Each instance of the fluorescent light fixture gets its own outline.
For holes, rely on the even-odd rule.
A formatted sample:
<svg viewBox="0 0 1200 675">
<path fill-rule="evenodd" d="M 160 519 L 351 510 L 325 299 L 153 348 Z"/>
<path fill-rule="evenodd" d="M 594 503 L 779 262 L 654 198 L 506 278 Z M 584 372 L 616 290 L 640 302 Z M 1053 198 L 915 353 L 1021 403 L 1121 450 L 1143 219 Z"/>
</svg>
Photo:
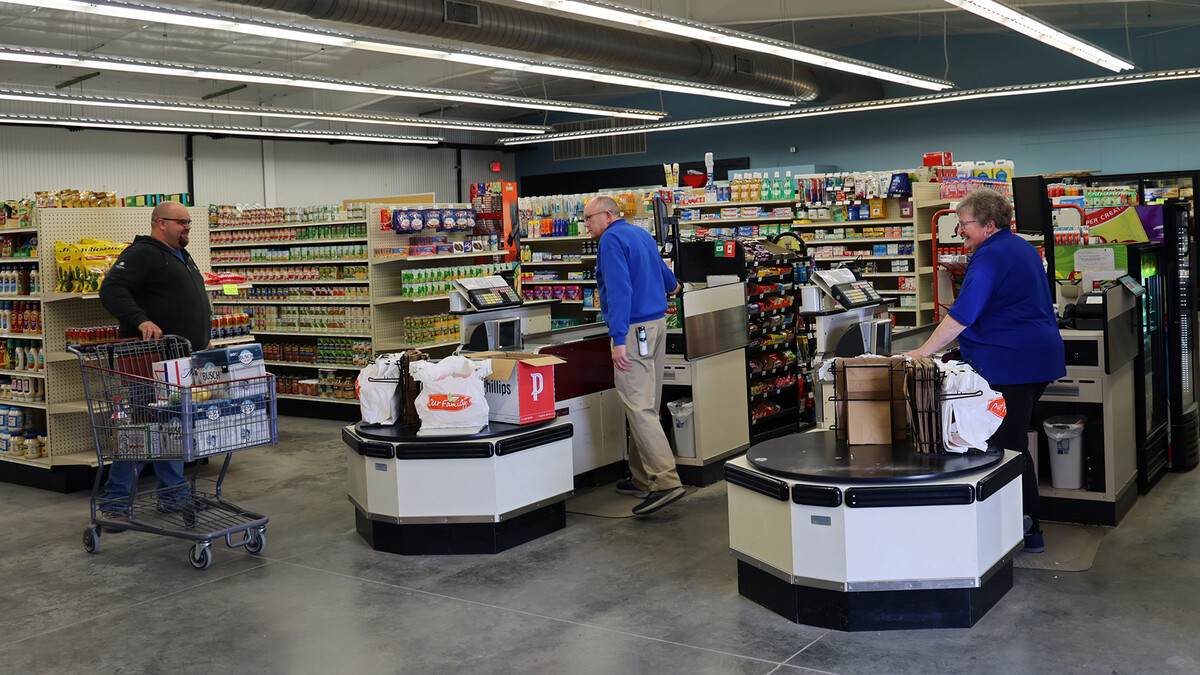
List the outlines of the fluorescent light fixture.
<svg viewBox="0 0 1200 675">
<path fill-rule="evenodd" d="M 916 96 L 791 110 L 658 123 L 619 128 L 555 133 L 534 137 L 515 137 L 498 140 L 499 145 L 517 145 L 622 135 L 714 127 L 786 120 L 879 110 L 883 110 L 950 103 L 982 99 L 1062 92 L 1180 80 L 1200 79 L 1200 68 L 1150 72 L 1026 85 L 1019 85 L 929 94 Z"/>
<path fill-rule="evenodd" d="M 633 26 L 673 36 L 709 42 L 732 48 L 770 55 L 807 64 L 935 91 L 952 88 L 953 83 L 805 47 L 795 44 L 680 18 L 657 12 L 601 0 L 514 0 L 522 3 L 628 26 Z"/>
<path fill-rule="evenodd" d="M 951 4 L 1061 50 L 1114 72 L 1133 69 L 1134 64 L 1081 39 L 1057 29 L 1023 12 L 993 0 L 944 0 Z"/>
<path fill-rule="evenodd" d="M 209 125 L 126 121 L 101 119 L 0 113 L 0 124 L 17 124 L 130 131 L 147 131 L 198 134 L 210 134 L 288 139 L 352 141 L 391 144 L 416 144 L 433 145 L 445 140 L 438 137 L 407 137 L 332 131 L 299 130 Z"/>
<path fill-rule="evenodd" d="M 436 48 L 380 39 L 343 31 L 332 31 L 174 6 L 112 0 L 89 2 L 82 0 L 0 0 L 8 4 L 125 18 L 142 22 L 165 23 L 184 27 L 217 30 L 329 46 L 420 58 L 437 59 L 477 66 L 504 69 L 639 88 L 734 100 L 785 107 L 792 106 L 799 102 L 798 98 L 628 73 L 594 67 L 547 63 L 531 59 L 447 46 Z"/>
<path fill-rule="evenodd" d="M 78 94 L 63 92 L 49 92 L 0 88 L 0 100 L 67 105 L 81 105 L 123 109 L 240 116 L 280 119 L 307 120 L 389 126 L 434 128 L 463 131 L 474 131 L 513 134 L 542 134 L 550 129 L 543 126 L 393 116 L 268 108 L 258 108 L 206 103 L 198 103 Z"/>
<path fill-rule="evenodd" d="M 441 101 L 591 115 L 653 120 L 663 118 L 666 113 L 661 112 L 477 93 L 453 90 L 359 82 L 326 77 L 167 62 L 151 62 L 120 57 L 100 56 L 82 53 L 8 46 L 0 46 L 0 61 L 84 68 L 88 69 L 261 84 Z"/>
</svg>

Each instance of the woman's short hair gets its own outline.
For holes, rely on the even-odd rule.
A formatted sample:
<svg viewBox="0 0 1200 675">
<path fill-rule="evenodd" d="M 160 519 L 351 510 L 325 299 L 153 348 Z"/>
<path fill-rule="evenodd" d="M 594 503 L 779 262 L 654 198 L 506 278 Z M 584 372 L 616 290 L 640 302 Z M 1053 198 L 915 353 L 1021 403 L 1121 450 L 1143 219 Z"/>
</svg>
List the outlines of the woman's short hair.
<svg viewBox="0 0 1200 675">
<path fill-rule="evenodd" d="M 1010 200 L 998 192 L 989 188 L 980 187 L 975 189 L 959 202 L 955 213 L 961 214 L 965 210 L 969 210 L 973 218 L 982 225 L 991 220 L 997 229 L 1010 229 L 1014 211 Z"/>
</svg>

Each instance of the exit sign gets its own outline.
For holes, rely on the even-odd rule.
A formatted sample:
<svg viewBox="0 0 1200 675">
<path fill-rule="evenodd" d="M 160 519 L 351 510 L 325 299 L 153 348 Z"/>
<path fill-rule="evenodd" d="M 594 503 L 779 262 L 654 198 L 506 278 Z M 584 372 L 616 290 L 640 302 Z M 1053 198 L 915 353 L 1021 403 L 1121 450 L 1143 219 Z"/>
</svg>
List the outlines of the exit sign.
<svg viewBox="0 0 1200 675">
<path fill-rule="evenodd" d="M 493 162 L 492 164 L 491 162 L 491 171 L 494 172 L 500 172 L 501 170 L 501 163 L 497 162 Z"/>
</svg>

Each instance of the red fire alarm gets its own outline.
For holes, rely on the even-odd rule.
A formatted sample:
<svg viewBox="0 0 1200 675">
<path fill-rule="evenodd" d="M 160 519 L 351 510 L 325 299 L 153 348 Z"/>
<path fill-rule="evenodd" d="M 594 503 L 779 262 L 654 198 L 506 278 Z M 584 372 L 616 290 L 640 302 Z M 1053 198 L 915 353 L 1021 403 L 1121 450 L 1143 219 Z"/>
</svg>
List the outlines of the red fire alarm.
<svg viewBox="0 0 1200 675">
<path fill-rule="evenodd" d="M 501 164 L 498 162 L 495 162 L 491 163 L 491 171 L 494 172 L 500 172 L 501 170 Z"/>
</svg>

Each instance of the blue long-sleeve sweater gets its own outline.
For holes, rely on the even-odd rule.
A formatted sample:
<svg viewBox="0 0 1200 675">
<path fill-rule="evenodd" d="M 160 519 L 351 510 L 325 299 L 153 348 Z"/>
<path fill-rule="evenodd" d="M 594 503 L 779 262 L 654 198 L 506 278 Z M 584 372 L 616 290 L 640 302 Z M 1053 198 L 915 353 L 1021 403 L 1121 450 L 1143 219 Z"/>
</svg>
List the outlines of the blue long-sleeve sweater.
<svg viewBox="0 0 1200 675">
<path fill-rule="evenodd" d="M 619 218 L 610 224 L 600 238 L 596 274 L 602 314 L 614 345 L 624 345 L 631 324 L 655 320 L 664 316 L 667 308 L 666 295 L 677 287 L 678 282 L 659 254 L 656 243 L 648 232 Z"/>
</svg>

